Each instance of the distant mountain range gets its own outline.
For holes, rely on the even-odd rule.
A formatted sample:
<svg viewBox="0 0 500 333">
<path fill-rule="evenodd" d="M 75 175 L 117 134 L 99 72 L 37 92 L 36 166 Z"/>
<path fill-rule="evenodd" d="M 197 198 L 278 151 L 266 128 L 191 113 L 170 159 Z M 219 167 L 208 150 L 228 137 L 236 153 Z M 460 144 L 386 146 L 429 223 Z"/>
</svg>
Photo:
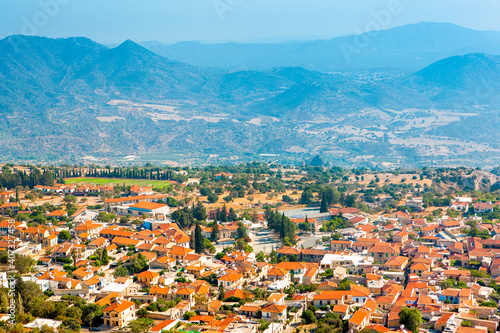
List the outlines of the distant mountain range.
<svg viewBox="0 0 500 333">
<path fill-rule="evenodd" d="M 477 52 L 493 54 L 500 54 L 500 32 L 492 31 L 477 31 L 446 23 L 419 23 L 380 31 L 369 32 L 362 34 L 335 38 L 328 40 L 320 40 L 272 44 L 234 43 L 204 44 L 196 42 L 183 42 L 168 46 L 158 42 L 148 42 L 140 44 L 159 55 L 193 65 L 234 69 L 252 69 L 267 70 L 277 67 L 303 67 L 307 69 L 328 72 L 335 71 L 386 70 L 411 72 L 418 70 L 434 62 L 447 57 Z"/>
<path fill-rule="evenodd" d="M 255 52 L 247 49 L 245 61 L 258 61 L 264 49 L 278 57 L 277 68 L 261 69 L 272 64 L 250 67 L 250 63 L 241 65 L 250 69 L 234 69 L 229 58 L 225 69 L 214 62 L 200 66 L 166 58 L 131 41 L 109 48 L 86 38 L 51 39 L 38 37 L 12 36 L 0 41 L 0 160 L 71 162 L 81 159 L 106 163 L 180 162 L 193 164 L 238 162 L 258 159 L 275 160 L 286 163 L 299 163 L 319 154 L 326 163 L 382 167 L 443 164 L 494 165 L 500 162 L 499 106 L 500 60 L 499 56 L 480 53 L 461 55 L 459 50 L 481 51 L 493 45 L 500 33 L 478 32 L 446 24 L 420 24 L 383 31 L 356 58 L 371 71 L 360 73 L 354 60 L 345 71 L 328 72 L 326 61 L 321 64 L 319 53 L 327 55 L 340 40 L 305 43 L 287 56 L 275 50 L 291 44 L 255 46 Z M 426 63 L 440 54 L 453 55 L 411 72 L 417 58 Z M 198 51 L 198 59 L 211 59 L 220 46 Z M 299 56 L 308 62 L 299 67 L 295 62 Z M 242 50 L 249 45 L 233 44 L 234 49 Z"/>
</svg>

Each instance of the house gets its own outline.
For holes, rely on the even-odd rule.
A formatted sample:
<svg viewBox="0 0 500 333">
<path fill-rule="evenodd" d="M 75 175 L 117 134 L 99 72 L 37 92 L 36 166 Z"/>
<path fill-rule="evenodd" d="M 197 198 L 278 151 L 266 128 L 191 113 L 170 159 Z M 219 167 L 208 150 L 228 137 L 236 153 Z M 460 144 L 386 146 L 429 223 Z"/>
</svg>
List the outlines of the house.
<svg viewBox="0 0 500 333">
<path fill-rule="evenodd" d="M 352 248 L 354 251 L 359 253 L 365 251 L 363 250 L 367 250 L 372 247 L 377 243 L 381 242 L 381 240 L 379 239 L 369 239 L 361 238 L 352 244 Z"/>
<path fill-rule="evenodd" d="M 137 275 L 137 278 L 140 283 L 143 283 L 149 286 L 158 284 L 160 274 L 156 272 L 148 271 L 143 271 Z"/>
<path fill-rule="evenodd" d="M 114 303 L 103 309 L 103 319 L 105 325 L 112 326 L 123 327 L 127 325 L 136 318 L 135 313 L 135 303 L 123 300 L 119 300 Z"/>
<path fill-rule="evenodd" d="M 357 331 L 361 330 L 367 325 L 370 323 L 371 312 L 364 308 L 360 308 L 362 309 L 357 310 L 353 315 L 348 321 L 349 329 L 353 331 Z"/>
<path fill-rule="evenodd" d="M 468 288 L 460 289 L 455 289 L 450 288 L 443 290 L 443 292 L 439 296 L 439 300 L 445 302 L 443 301 L 447 301 L 453 304 L 458 304 L 462 301 L 466 301 L 467 300 L 471 301 L 473 299 L 472 290 Z"/>
<path fill-rule="evenodd" d="M 49 218 L 52 218 L 60 220 L 64 218 L 68 217 L 68 212 L 63 210 L 57 209 L 45 215 Z"/>
<path fill-rule="evenodd" d="M 410 273 L 413 274 L 422 274 L 422 273 L 430 270 L 430 265 L 427 265 L 423 263 L 414 263 L 410 268 Z"/>
<path fill-rule="evenodd" d="M 2 215 L 7 216 L 5 215 L 10 215 L 14 216 L 17 215 L 20 209 L 20 206 L 18 202 L 13 202 L 11 203 L 5 203 L 0 205 L 0 210 Z"/>
<path fill-rule="evenodd" d="M 445 328 L 453 326 L 455 321 L 456 313 L 452 312 L 444 312 L 446 313 L 442 313 L 441 317 L 438 319 L 434 325 L 434 329 L 437 331 L 443 331 L 446 329 Z"/>
<path fill-rule="evenodd" d="M 153 187 L 147 186 L 132 185 L 130 189 L 130 195 L 133 196 L 140 196 L 151 195 L 155 192 L 153 192 Z"/>
<path fill-rule="evenodd" d="M 336 291 L 338 290 L 332 291 L 328 290 L 326 291 L 322 291 L 318 294 L 314 295 L 313 300 L 313 304 L 318 308 L 324 305 L 337 305 L 335 304 L 343 305 L 347 302 L 347 296 L 351 293 L 348 291 Z"/>
<path fill-rule="evenodd" d="M 52 234 L 47 237 L 43 239 L 41 243 L 42 243 L 44 247 L 53 247 L 57 245 L 58 243 L 58 237 L 56 234 Z"/>
<path fill-rule="evenodd" d="M 345 317 L 349 312 L 350 306 L 346 305 L 334 305 L 330 312 L 332 312 L 339 315 L 341 319 Z"/>
<path fill-rule="evenodd" d="M 107 241 L 107 239 L 103 237 L 100 237 L 92 241 L 87 244 L 87 249 L 92 250 L 96 250 L 99 248 L 105 248 L 110 244 L 108 239 Z"/>
<path fill-rule="evenodd" d="M 174 259 L 179 261 L 183 261 L 185 256 L 189 254 L 194 252 L 194 249 L 191 249 L 186 247 L 174 245 L 168 253 L 168 257 L 169 256 Z"/>
<path fill-rule="evenodd" d="M 85 281 L 93 277 L 95 272 L 97 271 L 97 268 L 90 266 L 83 266 L 73 271 L 72 276 L 76 279 L 80 280 L 81 281 Z"/>
<path fill-rule="evenodd" d="M 352 247 L 353 242 L 352 241 L 342 240 L 332 240 L 331 243 L 331 250 L 336 251 L 343 251 L 348 249 Z"/>
<path fill-rule="evenodd" d="M 100 237 L 99 236 L 99 232 L 104 229 L 104 224 L 94 223 L 91 221 L 85 221 L 73 229 L 75 235 L 79 235 L 83 233 L 89 234 L 91 239 Z"/>
<path fill-rule="evenodd" d="M 218 286 L 222 285 L 225 289 L 226 290 L 235 289 L 239 287 L 243 281 L 243 277 L 241 274 L 235 273 L 229 273 L 218 278 Z"/>
<path fill-rule="evenodd" d="M 399 243 L 406 243 L 409 239 L 409 233 L 405 231 L 401 231 L 393 235 L 393 241 Z"/>
<path fill-rule="evenodd" d="M 176 259 L 166 256 L 163 256 L 159 257 L 150 263 L 150 268 L 155 269 L 166 269 L 174 267 L 176 264 Z"/>
<path fill-rule="evenodd" d="M 384 264 L 384 268 L 388 270 L 401 271 L 405 269 L 409 262 L 407 257 L 399 256 L 395 256 L 397 257 L 392 257 Z"/>
<path fill-rule="evenodd" d="M 35 243 L 42 243 L 42 240 L 49 236 L 50 234 L 49 230 L 45 228 L 37 227 L 27 227 L 29 228 L 21 229 L 19 231 L 21 240 L 27 241 Z"/>
<path fill-rule="evenodd" d="M 241 289 L 237 288 L 237 289 L 230 290 L 225 293 L 224 295 L 224 299 L 230 298 L 233 297 L 242 300 L 252 299 L 254 295 Z"/>
<path fill-rule="evenodd" d="M 292 247 L 286 246 L 283 247 L 277 250 L 277 257 L 279 258 L 286 257 L 288 261 L 296 261 L 300 260 L 301 256 L 301 250 Z"/>
<path fill-rule="evenodd" d="M 400 249 L 396 245 L 387 243 L 379 242 L 381 243 L 377 243 L 370 248 L 368 250 L 368 255 L 372 257 L 373 257 L 374 261 L 377 262 L 386 263 L 390 258 L 394 257 L 399 256 L 400 252 Z"/>
<path fill-rule="evenodd" d="M 490 267 L 491 276 L 494 278 L 499 277 L 500 275 L 500 258 L 496 258 L 492 263 Z"/>
<path fill-rule="evenodd" d="M 411 198 L 406 200 L 405 205 L 407 207 L 417 211 L 422 211 L 423 209 L 423 198 Z"/>
<path fill-rule="evenodd" d="M 272 322 L 278 322 L 285 323 L 287 318 L 287 306 L 285 305 L 280 305 L 273 303 L 269 304 L 268 304 L 262 308 L 262 319 Z"/>
<path fill-rule="evenodd" d="M 273 267 L 268 271 L 267 278 L 270 280 L 281 280 L 290 281 L 291 276 L 288 270 L 281 268 L 277 267 Z"/>
<path fill-rule="evenodd" d="M 261 306 L 244 304 L 245 305 L 240 306 L 238 312 L 238 314 L 252 318 L 257 318 L 258 314 L 260 311 L 260 307 Z"/>
<path fill-rule="evenodd" d="M 176 326 L 179 321 L 178 319 L 174 320 L 165 320 L 156 325 L 149 329 L 149 332 L 154 333 L 161 333 L 164 331 L 172 331 Z"/>
<path fill-rule="evenodd" d="M 477 202 L 473 204 L 473 207 L 474 213 L 479 214 L 493 212 L 493 207 L 494 209 L 492 202 Z"/>
<path fill-rule="evenodd" d="M 321 283 L 317 288 L 318 291 L 325 291 L 327 290 L 332 291 L 337 290 L 338 284 L 332 281 L 325 281 Z"/>
</svg>

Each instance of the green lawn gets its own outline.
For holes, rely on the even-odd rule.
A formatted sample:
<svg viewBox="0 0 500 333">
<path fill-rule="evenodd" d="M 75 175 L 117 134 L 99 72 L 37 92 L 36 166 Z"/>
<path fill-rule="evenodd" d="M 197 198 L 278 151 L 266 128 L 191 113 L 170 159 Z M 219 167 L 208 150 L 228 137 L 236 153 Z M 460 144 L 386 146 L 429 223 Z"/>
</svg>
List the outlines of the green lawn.
<svg viewBox="0 0 500 333">
<path fill-rule="evenodd" d="M 161 180 L 145 180 L 131 179 L 95 178 L 91 178 L 82 177 L 78 178 L 66 178 L 65 181 L 66 184 L 81 184 L 104 185 L 116 184 L 121 185 L 132 185 L 147 186 L 160 187 L 165 186 L 169 184 L 176 183 L 171 181 Z"/>
</svg>

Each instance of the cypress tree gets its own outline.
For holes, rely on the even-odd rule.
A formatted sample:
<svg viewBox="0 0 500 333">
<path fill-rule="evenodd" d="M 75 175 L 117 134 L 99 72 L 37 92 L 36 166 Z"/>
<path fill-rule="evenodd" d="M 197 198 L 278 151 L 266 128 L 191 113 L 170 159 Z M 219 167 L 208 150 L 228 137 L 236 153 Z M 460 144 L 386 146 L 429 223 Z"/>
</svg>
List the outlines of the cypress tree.
<svg viewBox="0 0 500 333">
<path fill-rule="evenodd" d="M 200 223 L 196 223 L 195 231 L 194 236 L 194 240 L 195 252 L 198 253 L 202 253 L 204 249 L 204 237 L 203 237 L 201 228 L 199 224 Z"/>
<path fill-rule="evenodd" d="M 321 202 L 320 213 L 323 213 L 328 212 L 328 205 L 325 193 L 323 193 Z"/>
</svg>

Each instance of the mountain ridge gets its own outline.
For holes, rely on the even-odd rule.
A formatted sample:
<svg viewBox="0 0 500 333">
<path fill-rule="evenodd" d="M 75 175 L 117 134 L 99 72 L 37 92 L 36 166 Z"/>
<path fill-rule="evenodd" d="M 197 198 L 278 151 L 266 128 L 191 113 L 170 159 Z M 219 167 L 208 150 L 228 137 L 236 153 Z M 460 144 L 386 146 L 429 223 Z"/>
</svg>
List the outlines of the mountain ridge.
<svg viewBox="0 0 500 333">
<path fill-rule="evenodd" d="M 263 156 L 280 156 L 285 162 L 298 161 L 320 154 L 324 161 L 357 165 L 376 165 L 388 160 L 401 165 L 429 164 L 435 159 L 453 159 L 464 154 L 482 156 L 481 163 L 490 163 L 490 159 L 500 158 L 499 135 L 494 126 L 500 101 L 493 95 L 475 102 L 456 104 L 474 93 L 475 85 L 500 70 L 497 56 L 476 54 L 446 58 L 413 73 L 393 75 L 338 73 L 327 73 L 296 67 L 279 67 L 264 71 L 254 70 L 227 70 L 197 67 L 162 57 L 129 40 L 111 49 L 87 39 L 47 39 L 36 37 L 21 37 L 24 48 L 15 48 L 8 39 L 0 40 L 0 112 L 4 115 L 0 121 L 1 142 L 4 148 L 0 155 L 1 159 L 41 158 L 52 161 L 65 157 L 68 161 L 88 157 L 129 163 L 119 157 L 138 154 L 148 160 L 162 159 L 187 160 L 191 163 L 203 163 L 213 158 L 215 163 L 259 159 Z M 455 77 L 467 78 L 464 84 L 454 85 Z M 498 76 L 493 78 L 492 87 L 498 83 Z M 483 154 L 493 154 L 491 158 L 484 158 Z M 491 69 L 478 72 L 477 68 Z M 480 135 L 471 134 L 480 130 Z"/>
<path fill-rule="evenodd" d="M 149 49 L 163 56 L 194 65 L 235 69 L 255 69 L 266 70 L 276 67 L 293 67 L 300 66 L 309 69 L 322 71 L 349 70 L 374 70 L 391 67 L 408 72 L 417 70 L 448 56 L 478 52 L 500 53 L 500 31 L 478 31 L 447 23 L 424 22 L 396 27 L 390 29 L 368 32 L 358 35 L 342 36 L 333 38 L 298 42 L 270 43 L 217 43 L 181 42 L 170 45 L 162 45 L 150 42 L 144 43 Z"/>
</svg>

